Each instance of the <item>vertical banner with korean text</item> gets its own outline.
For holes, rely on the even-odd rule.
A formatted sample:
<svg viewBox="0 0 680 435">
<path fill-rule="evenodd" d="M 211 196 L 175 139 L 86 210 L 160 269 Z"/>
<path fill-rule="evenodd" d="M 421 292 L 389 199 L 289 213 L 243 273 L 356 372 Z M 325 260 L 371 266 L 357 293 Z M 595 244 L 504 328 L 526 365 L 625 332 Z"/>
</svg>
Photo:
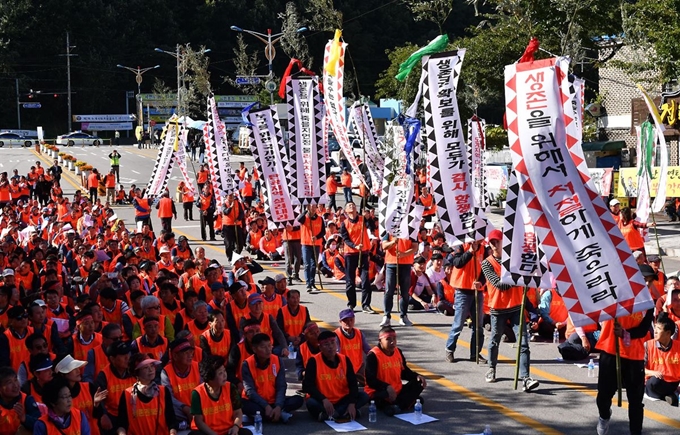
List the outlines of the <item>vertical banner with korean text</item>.
<svg viewBox="0 0 680 435">
<path fill-rule="evenodd" d="M 364 152 L 364 162 L 371 177 L 371 194 L 375 195 L 379 195 L 382 187 L 383 170 L 385 163 L 383 156 L 381 156 L 377 146 L 377 134 L 373 120 L 370 114 L 370 107 L 366 104 L 356 102 L 349 110 L 349 119 L 350 123 L 354 128 L 355 136 L 361 141 Z"/>
<path fill-rule="evenodd" d="M 406 173 L 406 165 L 407 161 L 405 147 L 406 140 L 403 128 L 397 125 L 389 128 L 386 134 L 386 143 L 390 148 L 385 156 L 384 173 L 382 180 L 381 195 L 379 205 L 379 225 L 381 238 L 388 234 L 396 238 L 406 238 L 410 237 L 409 214 L 412 209 L 414 190 L 413 176 Z"/>
<path fill-rule="evenodd" d="M 486 184 L 484 167 L 485 135 L 485 121 L 474 116 L 473 118 L 468 120 L 468 150 L 471 173 L 472 191 L 476 206 L 486 211 L 489 204 L 486 192 Z"/>
<path fill-rule="evenodd" d="M 204 126 L 203 132 L 203 136 L 206 147 L 205 154 L 210 174 L 210 181 L 213 188 L 213 193 L 218 207 L 222 203 L 226 194 L 238 192 L 238 185 L 235 180 L 235 175 L 232 171 L 230 163 L 230 152 L 226 134 L 226 129 L 224 124 L 220 119 L 216 103 L 214 97 L 210 96 L 207 103 L 208 120 Z"/>
<path fill-rule="evenodd" d="M 481 211 L 475 205 L 473 195 L 465 140 L 456 95 L 456 89 L 465 52 L 464 48 L 456 51 L 442 53 L 423 58 L 426 71 L 423 93 L 425 117 L 425 125 L 428 147 L 428 164 L 433 195 L 441 225 L 448 244 L 452 246 L 467 242 L 484 239 L 486 231 L 486 221 L 481 215 Z"/>
<path fill-rule="evenodd" d="M 179 128 L 176 122 L 167 124 L 165 139 L 162 147 L 159 151 L 145 194 L 146 197 L 157 196 L 163 193 L 167 186 L 171 171 L 174 153 L 174 147 L 177 137 Z"/>
<path fill-rule="evenodd" d="M 293 205 L 291 198 L 288 184 L 286 183 L 287 175 L 284 167 L 285 163 L 282 159 L 281 146 L 283 140 L 280 122 L 274 108 L 268 108 L 252 110 L 248 113 L 248 119 L 251 124 L 250 131 L 250 144 L 252 153 L 255 158 L 255 162 L 263 181 L 263 187 L 265 199 L 265 212 L 270 220 L 280 226 L 294 220 Z"/>
<path fill-rule="evenodd" d="M 569 98 L 560 87 L 560 69 L 556 58 L 505 66 L 506 96 L 506 117 L 508 125 L 508 137 L 515 171 L 539 240 L 548 260 L 549 265 L 575 325 L 580 326 L 649 309 L 653 306 L 652 299 L 631 253 L 602 198 L 586 185 L 567 145 L 574 138 L 568 138 L 562 102 Z"/>
<path fill-rule="evenodd" d="M 194 185 L 194 181 L 189 177 L 187 169 L 186 158 L 186 148 L 187 144 L 188 130 L 182 125 L 180 132 L 179 145 L 177 149 L 174 154 L 175 160 L 177 166 L 181 173 L 185 185 L 189 190 L 191 194 L 194 198 L 197 198 L 197 191 Z"/>
</svg>

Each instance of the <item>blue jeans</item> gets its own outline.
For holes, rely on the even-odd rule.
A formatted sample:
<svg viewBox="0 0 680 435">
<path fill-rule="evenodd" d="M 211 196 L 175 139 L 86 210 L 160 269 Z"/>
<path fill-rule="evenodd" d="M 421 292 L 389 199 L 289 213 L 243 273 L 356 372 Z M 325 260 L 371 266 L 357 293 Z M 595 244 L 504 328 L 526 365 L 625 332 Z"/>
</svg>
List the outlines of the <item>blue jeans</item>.
<svg viewBox="0 0 680 435">
<path fill-rule="evenodd" d="M 399 286 L 399 295 L 400 293 L 399 307 L 400 317 L 404 317 L 408 314 L 409 292 L 411 281 L 411 268 L 409 264 L 396 266 L 396 265 L 390 264 L 386 265 L 385 278 L 386 288 L 385 286 L 384 303 L 384 315 L 390 319 L 393 306 L 393 297 L 398 283 Z M 399 273 L 397 284 L 397 268 Z"/>
<path fill-rule="evenodd" d="M 302 260 L 304 265 L 304 269 L 306 284 L 306 288 L 313 288 L 315 284 L 316 264 L 318 249 L 314 246 L 310 245 L 302 245 Z"/>
<path fill-rule="evenodd" d="M 471 290 L 463 290 L 455 289 L 454 314 L 454 318 L 446 344 L 446 350 L 450 352 L 455 352 L 457 341 L 464 327 L 466 318 L 470 316 L 472 320 L 472 330 L 470 346 L 470 358 L 476 358 L 476 356 L 483 347 L 484 337 L 482 326 L 476 324 L 477 318 L 475 315 L 475 292 Z M 482 323 L 484 314 L 483 312 L 484 292 L 477 292 L 477 312 L 480 323 Z M 477 334 L 479 334 L 479 351 L 476 346 Z"/>
<path fill-rule="evenodd" d="M 346 203 L 353 202 L 352 194 L 352 190 L 351 187 L 343 187 L 343 192 Z"/>
<path fill-rule="evenodd" d="M 491 314 L 491 339 L 489 343 L 488 350 L 489 355 L 488 360 L 488 364 L 490 368 L 495 368 L 497 363 L 498 355 L 498 348 L 503 332 L 504 326 L 509 320 L 511 324 L 516 337 L 519 337 L 520 311 L 519 307 L 516 311 L 500 314 Z M 520 352 L 520 369 L 519 378 L 529 377 L 530 372 L 530 360 L 529 335 L 525 324 Z"/>
</svg>

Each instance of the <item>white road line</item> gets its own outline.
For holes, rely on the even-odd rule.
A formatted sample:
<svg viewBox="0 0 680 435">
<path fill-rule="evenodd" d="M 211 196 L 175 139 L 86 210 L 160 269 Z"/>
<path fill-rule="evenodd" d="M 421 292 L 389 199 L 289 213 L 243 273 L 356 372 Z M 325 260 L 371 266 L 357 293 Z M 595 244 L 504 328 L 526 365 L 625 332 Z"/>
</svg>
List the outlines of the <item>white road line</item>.
<svg viewBox="0 0 680 435">
<path fill-rule="evenodd" d="M 188 228 L 199 228 L 199 225 L 189 225 L 181 226 L 173 225 L 173 228 L 183 228 L 181 229 Z"/>
<path fill-rule="evenodd" d="M 131 170 L 132 172 L 136 174 L 140 174 L 140 172 L 133 170 Z"/>
</svg>

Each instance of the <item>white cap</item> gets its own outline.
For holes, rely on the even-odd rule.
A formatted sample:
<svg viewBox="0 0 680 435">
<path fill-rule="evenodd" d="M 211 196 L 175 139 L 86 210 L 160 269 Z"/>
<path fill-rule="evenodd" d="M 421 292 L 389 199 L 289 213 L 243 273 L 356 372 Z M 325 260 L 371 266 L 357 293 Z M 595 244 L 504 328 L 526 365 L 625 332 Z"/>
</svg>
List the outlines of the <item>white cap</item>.
<svg viewBox="0 0 680 435">
<path fill-rule="evenodd" d="M 3 277 L 12 276 L 15 274 L 13 269 L 7 268 L 9 269 L 5 269 L 2 274 Z"/>
<path fill-rule="evenodd" d="M 611 207 L 616 205 L 620 205 L 620 201 L 618 199 L 614 198 L 609 202 L 609 206 Z"/>
<path fill-rule="evenodd" d="M 82 367 L 88 364 L 87 362 L 74 359 L 71 355 L 67 355 L 57 364 L 55 368 L 55 372 L 65 374 L 69 373 L 74 370 Z"/>
<path fill-rule="evenodd" d="M 166 245 L 164 245 L 160 248 L 159 253 L 160 254 L 171 253 L 171 252 L 170 248 Z"/>
</svg>

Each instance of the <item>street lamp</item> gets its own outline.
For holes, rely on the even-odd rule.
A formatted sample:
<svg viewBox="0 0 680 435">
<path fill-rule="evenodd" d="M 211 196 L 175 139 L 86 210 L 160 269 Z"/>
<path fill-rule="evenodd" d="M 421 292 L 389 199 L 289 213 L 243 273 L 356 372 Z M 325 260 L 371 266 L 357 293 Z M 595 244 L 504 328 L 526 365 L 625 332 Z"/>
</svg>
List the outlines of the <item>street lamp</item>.
<svg viewBox="0 0 680 435">
<path fill-rule="evenodd" d="M 181 68 L 182 56 L 180 52 L 180 47 L 179 43 L 176 47 L 176 51 L 174 52 L 163 50 L 159 48 L 155 48 L 154 51 L 167 54 L 176 58 L 177 66 L 177 113 L 179 119 L 181 116 L 181 100 L 182 82 L 181 80 L 183 75 L 181 72 Z M 203 54 L 207 53 L 211 51 L 211 49 L 204 49 L 199 53 Z"/>
<path fill-rule="evenodd" d="M 118 64 L 117 67 L 125 69 L 132 72 L 136 75 L 136 81 L 138 88 L 137 98 L 138 102 L 138 125 L 143 127 L 143 111 L 141 95 L 141 91 L 142 75 L 146 72 L 160 67 L 160 65 L 156 65 L 152 67 L 143 68 L 137 67 L 138 68 L 133 68 Z"/>
<path fill-rule="evenodd" d="M 271 104 L 274 105 L 274 92 L 276 89 L 276 85 L 273 81 L 273 66 L 272 64 L 276 54 L 274 46 L 277 42 L 279 42 L 284 32 L 281 32 L 273 35 L 271 29 L 267 29 L 267 34 L 256 32 L 251 30 L 243 29 L 237 26 L 230 26 L 231 30 L 242 33 L 247 33 L 254 36 L 265 44 L 265 56 L 268 61 L 269 73 L 268 80 L 265 86 L 270 94 Z M 307 31 L 307 27 L 302 27 L 297 29 L 296 33 L 301 33 Z"/>
</svg>

